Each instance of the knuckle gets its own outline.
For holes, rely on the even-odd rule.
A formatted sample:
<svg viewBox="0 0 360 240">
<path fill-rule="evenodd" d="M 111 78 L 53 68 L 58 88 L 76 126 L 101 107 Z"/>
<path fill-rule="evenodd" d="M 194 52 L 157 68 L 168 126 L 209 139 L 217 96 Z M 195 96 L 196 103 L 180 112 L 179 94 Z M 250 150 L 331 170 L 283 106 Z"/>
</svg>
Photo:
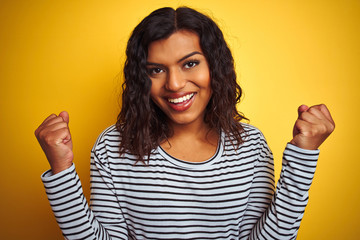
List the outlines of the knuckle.
<svg viewBox="0 0 360 240">
<path fill-rule="evenodd" d="M 329 113 L 329 109 L 328 108 L 325 104 L 321 104 L 320 107 L 320 109 L 324 112 L 325 112 Z"/>
<path fill-rule="evenodd" d="M 311 136 L 312 137 L 314 137 L 320 134 L 318 133 L 320 132 L 318 128 L 312 128 L 310 132 Z"/>
<path fill-rule="evenodd" d="M 44 136 L 43 139 L 44 143 L 48 145 L 52 145 L 54 140 L 53 136 L 50 134 L 48 134 Z"/>
<path fill-rule="evenodd" d="M 313 107 L 311 108 L 307 111 L 311 114 L 316 115 L 320 115 L 318 114 L 321 110 L 317 107 Z"/>
<path fill-rule="evenodd" d="M 43 140 L 45 138 L 45 134 L 44 131 L 40 131 L 37 136 L 39 140 Z"/>
<path fill-rule="evenodd" d="M 335 124 L 330 124 L 328 130 L 330 133 L 334 131 L 335 129 Z"/>
<path fill-rule="evenodd" d="M 326 125 L 320 125 L 319 129 L 319 133 L 324 134 L 322 133 L 327 133 L 328 131 L 328 129 Z"/>
<path fill-rule="evenodd" d="M 311 114 L 309 111 L 307 111 L 300 114 L 300 119 L 304 120 L 308 118 Z"/>
<path fill-rule="evenodd" d="M 314 106 L 310 108 L 309 109 L 307 112 L 312 113 L 315 111 L 316 111 L 316 107 Z"/>
</svg>

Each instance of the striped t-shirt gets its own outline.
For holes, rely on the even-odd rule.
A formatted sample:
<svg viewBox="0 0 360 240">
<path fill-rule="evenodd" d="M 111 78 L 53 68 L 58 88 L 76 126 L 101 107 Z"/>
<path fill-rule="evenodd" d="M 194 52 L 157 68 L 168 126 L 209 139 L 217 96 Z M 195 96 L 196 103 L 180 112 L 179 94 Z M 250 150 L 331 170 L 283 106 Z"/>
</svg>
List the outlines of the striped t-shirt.
<svg viewBox="0 0 360 240">
<path fill-rule="evenodd" d="M 273 161 L 273 157 L 261 132 L 251 125 L 244 124 L 245 131 L 244 136 L 245 141 L 239 148 L 235 148 L 231 138 L 222 133 L 215 156 L 206 161 L 198 163 L 183 161 L 170 156 L 160 147 L 154 150 L 148 159 L 148 165 L 136 161 L 136 157 L 130 154 L 119 155 L 119 143 L 121 136 L 114 126 L 107 128 L 99 137 L 92 150 L 91 159 L 91 189 L 90 208 L 84 196 L 82 187 L 74 165 L 68 169 L 55 175 L 48 171 L 41 176 L 53 211 L 65 238 L 70 239 L 217 239 L 295 239 L 308 201 L 308 193 L 316 167 L 319 151 L 301 149 L 288 143 L 284 152 L 281 175 L 275 190 Z"/>
</svg>

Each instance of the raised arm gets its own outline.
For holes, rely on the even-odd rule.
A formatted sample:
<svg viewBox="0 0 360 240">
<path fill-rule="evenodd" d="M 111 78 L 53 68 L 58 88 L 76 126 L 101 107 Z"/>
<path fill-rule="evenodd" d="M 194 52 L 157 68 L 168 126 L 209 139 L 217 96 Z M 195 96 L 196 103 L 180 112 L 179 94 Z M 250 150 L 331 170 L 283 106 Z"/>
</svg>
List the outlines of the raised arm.
<svg viewBox="0 0 360 240">
<path fill-rule="evenodd" d="M 73 158 L 71 135 L 68 127 L 69 115 L 65 112 L 61 112 L 58 117 L 54 114 L 50 115 L 39 127 L 35 132 L 35 134 L 51 166 L 51 170 L 44 173 L 41 177 L 53 212 L 65 238 L 68 239 L 82 239 L 86 240 L 101 239 L 128 239 L 128 235 L 126 225 L 112 184 L 110 170 L 106 168 L 105 164 L 100 162 L 95 151 L 92 151 L 91 160 L 91 207 L 90 209 L 83 193 L 82 185 L 72 162 Z"/>
<path fill-rule="evenodd" d="M 308 201 L 308 192 L 310 188 L 315 171 L 319 152 L 318 148 L 331 133 L 334 129 L 334 123 L 328 110 L 325 105 L 318 105 L 310 108 L 304 105 L 298 108 L 299 115 L 294 127 L 293 138 L 284 151 L 281 175 L 274 193 L 272 188 L 273 184 L 273 157 L 265 141 L 261 141 L 262 149 L 259 154 L 259 160 L 255 167 L 253 185 L 250 192 L 248 205 L 241 231 L 241 239 L 262 239 L 267 240 L 274 239 L 296 239 L 298 230 Z"/>
</svg>

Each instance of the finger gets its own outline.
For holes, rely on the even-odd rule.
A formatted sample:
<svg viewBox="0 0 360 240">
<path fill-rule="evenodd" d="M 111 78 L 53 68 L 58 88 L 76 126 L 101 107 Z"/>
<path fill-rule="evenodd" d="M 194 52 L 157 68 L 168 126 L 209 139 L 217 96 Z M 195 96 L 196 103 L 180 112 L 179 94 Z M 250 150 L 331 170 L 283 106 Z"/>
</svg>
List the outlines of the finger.
<svg viewBox="0 0 360 240">
<path fill-rule="evenodd" d="M 332 123 L 334 123 L 334 122 L 328 109 L 325 104 L 318 104 L 320 105 L 315 105 L 310 108 L 309 110 L 314 111 L 314 114 L 317 114 L 318 117 L 322 119 L 326 118 L 328 120 Z"/>
<path fill-rule="evenodd" d="M 306 131 L 306 129 L 309 129 L 313 124 L 308 121 L 301 119 L 297 119 L 295 123 L 295 127 L 299 132 Z"/>
<path fill-rule="evenodd" d="M 64 111 L 63 111 L 58 115 L 63 118 L 63 120 L 67 123 L 69 123 L 69 116 L 68 112 Z"/>
<path fill-rule="evenodd" d="M 302 105 L 298 107 L 298 117 L 300 117 L 300 115 L 304 112 L 305 112 L 310 108 L 306 105 Z"/>
<path fill-rule="evenodd" d="M 299 119 L 297 119 L 294 125 L 293 133 L 293 137 L 294 139 L 297 135 L 306 133 L 307 131 L 307 129 L 309 129 L 311 124 L 303 120 Z"/>
<path fill-rule="evenodd" d="M 48 126 L 47 127 L 45 131 L 46 132 L 53 132 L 59 130 L 57 129 L 68 128 L 68 124 L 67 123 L 63 121 L 58 121 L 60 122 L 57 122 Z"/>
<path fill-rule="evenodd" d="M 301 119 L 311 124 L 316 125 L 318 130 L 323 133 L 327 132 L 331 133 L 334 129 L 334 124 L 331 123 L 319 109 L 311 109 L 304 113 L 303 112 Z"/>
<path fill-rule="evenodd" d="M 320 123 L 322 121 L 321 118 L 316 115 L 318 114 L 315 114 L 309 110 L 308 111 L 301 113 L 301 114 L 298 119 L 300 119 L 310 123 Z"/>
<path fill-rule="evenodd" d="M 58 116 L 56 114 L 52 114 L 48 116 L 41 124 L 41 125 L 45 125 L 46 123 L 52 119 L 56 118 Z"/>
<path fill-rule="evenodd" d="M 41 142 L 41 140 L 45 140 L 48 136 L 54 135 L 54 132 L 60 129 L 67 128 L 68 128 L 68 124 L 63 121 L 61 122 L 57 122 L 59 123 L 54 124 L 41 128 L 37 130 L 36 136 Z"/>
<path fill-rule="evenodd" d="M 323 104 L 319 104 L 321 105 L 318 105 L 311 107 L 308 111 L 316 116 L 326 125 L 329 130 L 333 131 L 335 127 L 335 124 L 331 116 L 329 111 L 325 105 Z"/>
<path fill-rule="evenodd" d="M 54 130 L 54 135 L 58 136 L 59 138 L 57 142 L 55 143 L 60 144 L 62 144 L 60 143 L 64 144 L 68 143 L 71 139 L 71 135 L 69 130 L 66 126 L 65 128 L 61 128 L 56 130 L 55 132 Z"/>
<path fill-rule="evenodd" d="M 52 114 L 48 116 L 39 126 L 35 131 L 35 134 L 38 138 L 38 135 L 49 123 L 50 122 L 57 118 L 57 115 L 56 114 Z"/>
<path fill-rule="evenodd" d="M 56 145 L 69 142 L 71 138 L 69 130 L 67 127 L 63 127 L 63 128 L 54 129 L 51 133 L 44 134 L 40 136 L 43 140 L 39 142 L 42 143 L 43 143 L 49 146 Z"/>
<path fill-rule="evenodd" d="M 68 126 L 69 122 L 69 115 L 67 111 L 63 111 L 58 115 L 63 118 L 63 119 L 67 125 Z M 66 138 L 63 139 L 63 142 L 66 143 L 70 141 L 71 141 L 71 136 L 70 132 L 69 127 L 68 128 L 69 134 Z"/>
<path fill-rule="evenodd" d="M 334 121 L 331 115 L 329 110 L 328 109 L 326 105 L 322 104 L 320 106 L 321 113 L 322 112 L 329 121 L 333 124 L 334 124 Z"/>
<path fill-rule="evenodd" d="M 317 118 L 321 120 L 325 120 L 327 119 L 326 117 L 320 109 L 320 107 L 321 106 L 318 105 L 310 107 L 308 111 L 307 112 L 317 117 Z"/>
<path fill-rule="evenodd" d="M 38 139 L 39 137 L 39 136 L 45 129 L 49 130 L 53 129 L 49 126 L 55 125 L 59 123 L 63 123 L 67 124 L 68 123 L 64 121 L 63 117 L 59 116 L 58 116 L 55 114 L 51 114 L 50 116 L 46 118 L 43 122 L 35 131 L 35 135 Z M 69 121 L 68 114 L 66 113 L 60 113 L 62 114 L 66 117 L 67 114 L 67 121 Z M 56 125 L 55 128 L 56 130 Z"/>
<path fill-rule="evenodd" d="M 55 117 L 47 120 L 47 122 L 41 125 L 40 125 L 39 129 L 41 132 L 41 130 L 49 127 L 53 125 L 55 125 L 59 123 L 63 123 L 67 124 L 63 119 L 62 117 L 58 116 Z"/>
</svg>

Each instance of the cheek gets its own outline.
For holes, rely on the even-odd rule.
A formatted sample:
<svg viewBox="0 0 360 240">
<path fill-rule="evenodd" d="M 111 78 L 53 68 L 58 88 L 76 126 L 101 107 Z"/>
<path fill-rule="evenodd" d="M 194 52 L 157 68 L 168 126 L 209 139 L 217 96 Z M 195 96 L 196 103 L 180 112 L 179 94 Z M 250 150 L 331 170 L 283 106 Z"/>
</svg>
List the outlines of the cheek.
<svg viewBox="0 0 360 240">
<path fill-rule="evenodd" d="M 162 88 L 160 83 L 157 81 L 152 81 L 152 83 L 150 91 L 150 95 L 153 100 L 155 100 L 155 99 L 160 97 L 161 93 L 161 88 Z"/>
<path fill-rule="evenodd" d="M 198 84 L 200 87 L 211 91 L 211 84 L 210 75 L 208 70 L 203 70 L 205 71 L 200 71 L 198 72 L 196 77 Z"/>
<path fill-rule="evenodd" d="M 210 88 L 211 83 L 210 82 L 210 73 L 209 68 L 207 64 L 204 64 L 199 66 L 200 68 L 196 71 L 194 73 L 195 75 L 193 76 L 196 80 L 199 86 L 203 88 Z"/>
</svg>

